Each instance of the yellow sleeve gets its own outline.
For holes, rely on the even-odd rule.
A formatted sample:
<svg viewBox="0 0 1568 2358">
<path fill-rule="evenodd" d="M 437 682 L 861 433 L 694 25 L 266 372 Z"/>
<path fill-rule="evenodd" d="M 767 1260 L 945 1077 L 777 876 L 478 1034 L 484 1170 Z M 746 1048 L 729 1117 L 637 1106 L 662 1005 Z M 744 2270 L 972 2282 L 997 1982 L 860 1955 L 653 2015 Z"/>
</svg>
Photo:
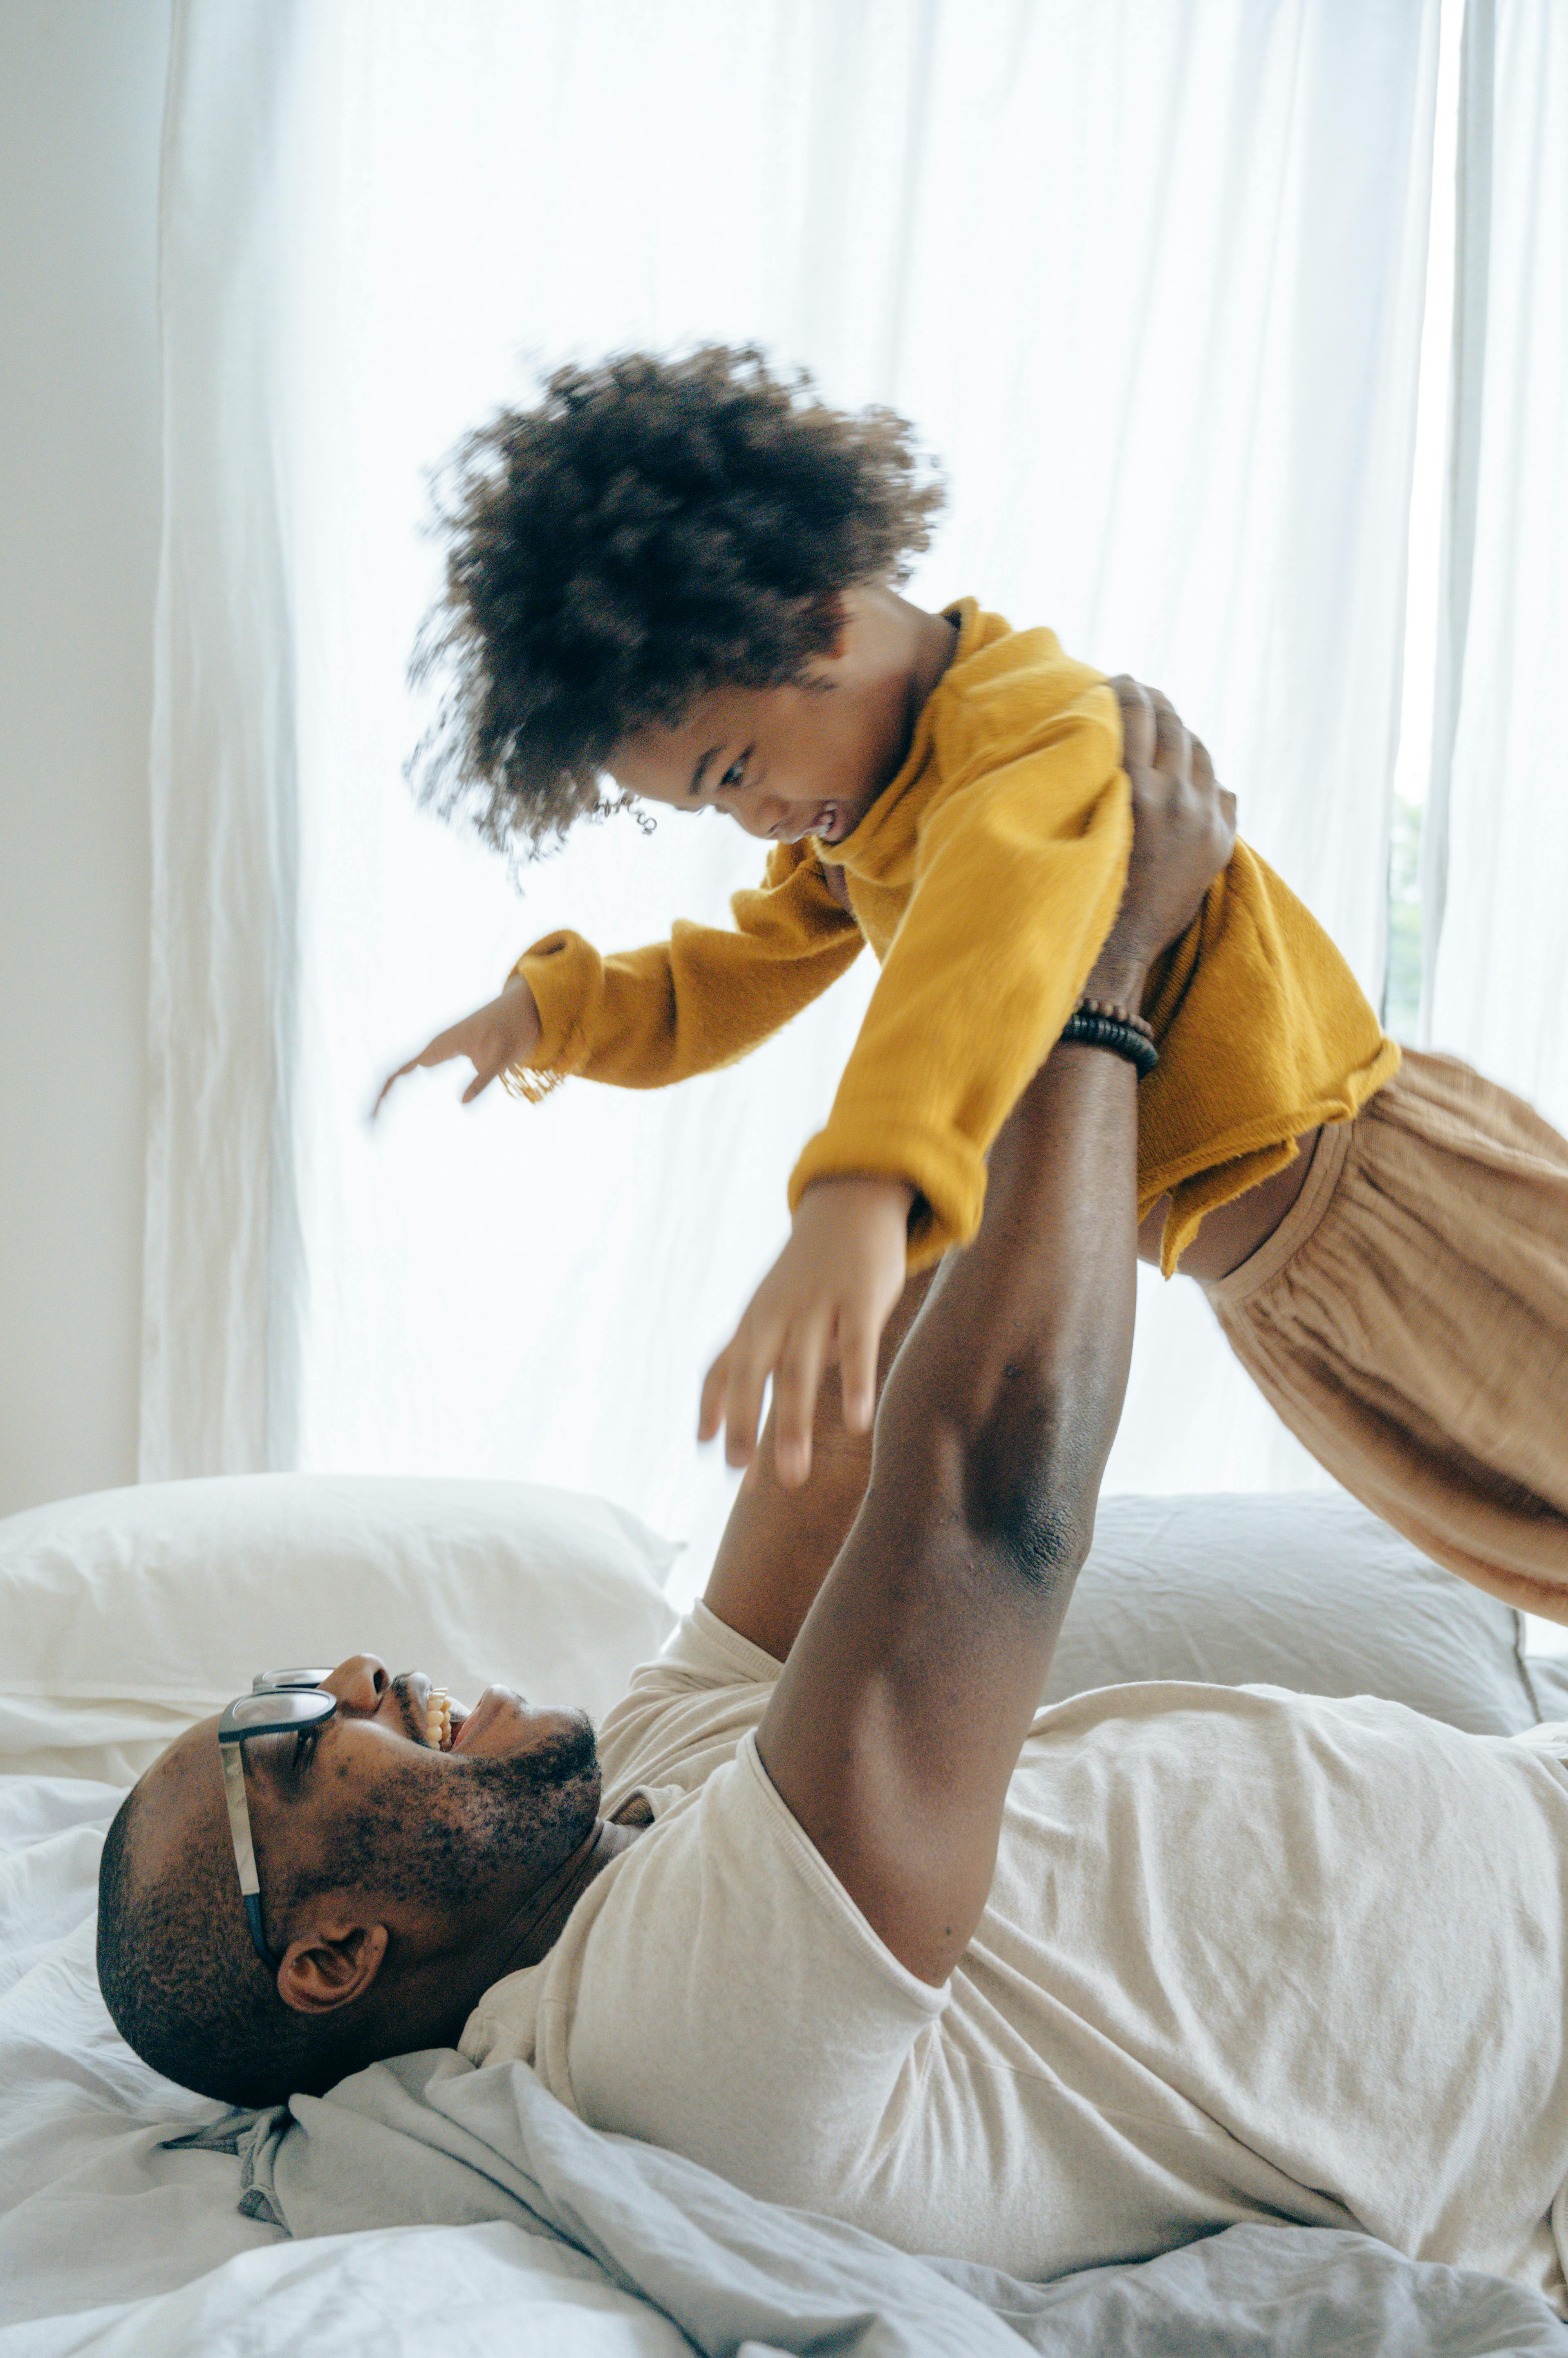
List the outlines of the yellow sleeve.
<svg viewBox="0 0 1568 2358">
<path fill-rule="evenodd" d="M 1171 1276 L 1207 1215 L 1293 1160 L 1297 1139 L 1322 1123 L 1349 1120 L 1399 1066 L 1400 1055 L 1333 941 L 1303 903 L 1245 842 L 1238 839 L 1227 869 L 1216 879 L 1194 924 L 1153 964 L 1142 1005 L 1160 1046 L 1161 1062 L 1139 1090 L 1139 1215 L 1169 1194 L 1162 1251 L 1163 1274 Z"/>
<path fill-rule="evenodd" d="M 1119 907 L 1131 840 L 1130 793 L 1120 764 L 1120 719 L 1112 693 L 1101 684 L 1087 690 L 1044 728 L 1027 752 L 951 789 L 928 811 L 920 828 L 914 885 L 825 1128 L 807 1146 L 790 1178 L 791 1209 L 813 1180 L 854 1174 L 900 1176 L 923 1198 L 910 1233 L 913 1267 L 973 1237 L 984 1199 L 986 1151 L 1069 1016 Z"/>
<path fill-rule="evenodd" d="M 669 941 L 605 957 L 572 931 L 551 935 L 533 946 L 514 968 L 529 981 L 538 1005 L 543 1033 L 529 1069 L 508 1076 L 518 1093 L 535 1098 L 572 1074 L 626 1087 L 657 1087 L 720 1066 L 757 1045 L 827 988 L 852 963 L 863 942 L 858 925 L 832 896 L 817 859 L 799 846 L 777 845 L 771 854 L 763 885 L 733 895 L 734 930 L 676 921 Z"/>
</svg>

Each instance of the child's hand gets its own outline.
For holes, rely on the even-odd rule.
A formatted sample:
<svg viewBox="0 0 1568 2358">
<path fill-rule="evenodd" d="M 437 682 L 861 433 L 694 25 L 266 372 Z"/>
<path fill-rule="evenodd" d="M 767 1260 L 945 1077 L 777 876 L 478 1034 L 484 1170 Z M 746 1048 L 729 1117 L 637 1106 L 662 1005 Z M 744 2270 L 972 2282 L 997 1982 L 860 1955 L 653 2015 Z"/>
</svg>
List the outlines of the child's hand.
<svg viewBox="0 0 1568 2358">
<path fill-rule="evenodd" d="M 395 1082 L 418 1066 L 431 1066 L 465 1055 L 474 1065 L 474 1076 L 461 1095 L 464 1105 L 477 1098 L 499 1075 L 516 1065 L 524 1065 L 539 1043 L 541 1026 L 536 1001 L 525 978 L 514 974 L 499 996 L 432 1039 L 424 1050 L 391 1074 L 383 1085 L 371 1113 L 373 1120 Z"/>
<path fill-rule="evenodd" d="M 764 1384 L 773 1376 L 778 1479 L 787 1487 L 798 1487 L 809 1476 L 815 1405 L 824 1368 L 838 1363 L 846 1423 L 851 1431 L 869 1431 L 873 1416 L 878 1345 L 905 1282 L 907 1219 L 914 1191 L 903 1182 L 867 1177 L 819 1181 L 807 1188 L 795 1213 L 791 1239 L 753 1297 L 732 1339 L 708 1372 L 702 1393 L 698 1439 L 708 1440 L 726 1426 L 728 1462 L 744 1466 L 752 1457 Z"/>
</svg>

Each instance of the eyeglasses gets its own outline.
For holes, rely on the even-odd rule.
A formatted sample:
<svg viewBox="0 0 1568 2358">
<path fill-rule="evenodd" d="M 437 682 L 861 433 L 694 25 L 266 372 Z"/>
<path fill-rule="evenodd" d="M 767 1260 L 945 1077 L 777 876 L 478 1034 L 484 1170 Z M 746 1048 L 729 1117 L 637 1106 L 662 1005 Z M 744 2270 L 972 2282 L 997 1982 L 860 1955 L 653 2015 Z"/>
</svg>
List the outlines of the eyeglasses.
<svg viewBox="0 0 1568 2358">
<path fill-rule="evenodd" d="M 337 1710 L 337 1698 L 323 1687 L 330 1670 L 312 1666 L 264 1672 L 254 1677 L 251 1693 L 229 1703 L 219 1719 L 218 1738 L 232 1840 L 248 1926 L 257 1955 L 275 1976 L 282 1960 L 265 1942 L 260 1891 L 244 1781 L 243 1746 L 246 1737 L 282 1734 L 299 1734 L 325 1724 Z"/>
</svg>

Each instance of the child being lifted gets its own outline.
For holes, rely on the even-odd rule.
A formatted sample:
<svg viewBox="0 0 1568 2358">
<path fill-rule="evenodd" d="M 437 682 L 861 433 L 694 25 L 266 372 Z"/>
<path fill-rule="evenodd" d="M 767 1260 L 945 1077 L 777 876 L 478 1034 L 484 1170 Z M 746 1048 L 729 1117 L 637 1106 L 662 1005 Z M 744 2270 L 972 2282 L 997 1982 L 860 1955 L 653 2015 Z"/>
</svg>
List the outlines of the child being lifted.
<svg viewBox="0 0 1568 2358">
<path fill-rule="evenodd" d="M 804 1481 L 822 1369 L 838 1361 L 847 1420 L 870 1427 L 879 1336 L 910 1271 L 973 1237 L 983 1201 L 987 1149 L 1055 1039 L 1088 1036 L 1141 1065 L 1139 1190 L 1146 1254 L 1203 1281 L 1231 1345 L 1292 1431 L 1347 1488 L 1449 1568 L 1518 1606 L 1568 1619 L 1568 1146 L 1525 1105 L 1451 1059 L 1400 1054 L 1309 912 L 1240 839 L 1192 928 L 1157 964 L 1141 1008 L 1114 1003 L 1115 979 L 1093 971 L 1122 893 L 1131 838 L 1128 766 L 1208 759 L 1163 699 L 1068 658 L 1047 629 L 1014 630 L 968 600 L 930 613 L 897 594 L 941 497 L 919 474 L 908 427 L 890 413 L 837 414 L 752 352 L 709 348 L 672 362 L 639 354 L 553 374 L 536 408 L 503 411 L 460 447 L 446 506 L 447 587 L 420 657 L 451 679 L 424 763 L 424 795 L 500 848 L 541 848 L 579 820 L 634 800 L 722 813 L 771 845 L 762 885 L 734 895 L 732 930 L 677 922 L 668 941 L 606 957 L 571 932 L 535 942 L 495 1000 L 438 1036 L 400 1072 L 465 1055 L 475 1067 L 465 1102 L 502 1075 L 532 1098 L 569 1076 L 654 1087 L 723 1065 L 774 1033 L 871 945 L 882 969 L 828 1118 L 790 1176 L 791 1238 L 704 1383 L 700 1433 L 726 1429 L 731 1463 L 751 1458 L 766 1380 L 773 1379 L 780 1478 Z"/>
</svg>

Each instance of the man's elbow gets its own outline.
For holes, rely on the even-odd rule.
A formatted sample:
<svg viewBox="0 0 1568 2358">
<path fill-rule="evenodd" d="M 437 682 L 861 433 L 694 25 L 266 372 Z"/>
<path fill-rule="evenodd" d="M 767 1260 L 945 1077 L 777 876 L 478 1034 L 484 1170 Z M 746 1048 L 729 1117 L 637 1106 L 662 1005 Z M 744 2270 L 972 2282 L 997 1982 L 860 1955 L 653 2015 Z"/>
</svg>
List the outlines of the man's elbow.
<svg viewBox="0 0 1568 2358">
<path fill-rule="evenodd" d="M 1022 1586 L 1043 1596 L 1072 1585 L 1087 1556 L 1094 1529 L 1093 1506 L 1031 1493 L 988 1504 L 982 1514 L 975 1519 L 976 1536 L 991 1553 L 1004 1560 Z"/>
<path fill-rule="evenodd" d="M 1004 1368 L 1000 1384 L 954 1381 L 943 1399 L 909 1391 L 897 1367 L 888 1383 L 878 1420 L 872 1485 L 912 1507 L 917 1500 L 922 1519 L 960 1527 L 969 1545 L 990 1556 L 1035 1593 L 1073 1582 L 1091 1546 L 1099 1482 L 1116 1421 L 1109 1393 L 1095 1376 L 1041 1384 L 1038 1368 L 1028 1363 Z"/>
<path fill-rule="evenodd" d="M 1103 1452 L 1087 1445 L 1075 1433 L 1073 1420 L 1042 1414 L 1039 1432 L 1023 1442 L 1016 1432 L 989 1430 L 976 1436 L 965 1454 L 964 1518 L 978 1542 L 1004 1558 L 1024 1585 L 1043 1593 L 1076 1578 L 1092 1541 Z"/>
</svg>

